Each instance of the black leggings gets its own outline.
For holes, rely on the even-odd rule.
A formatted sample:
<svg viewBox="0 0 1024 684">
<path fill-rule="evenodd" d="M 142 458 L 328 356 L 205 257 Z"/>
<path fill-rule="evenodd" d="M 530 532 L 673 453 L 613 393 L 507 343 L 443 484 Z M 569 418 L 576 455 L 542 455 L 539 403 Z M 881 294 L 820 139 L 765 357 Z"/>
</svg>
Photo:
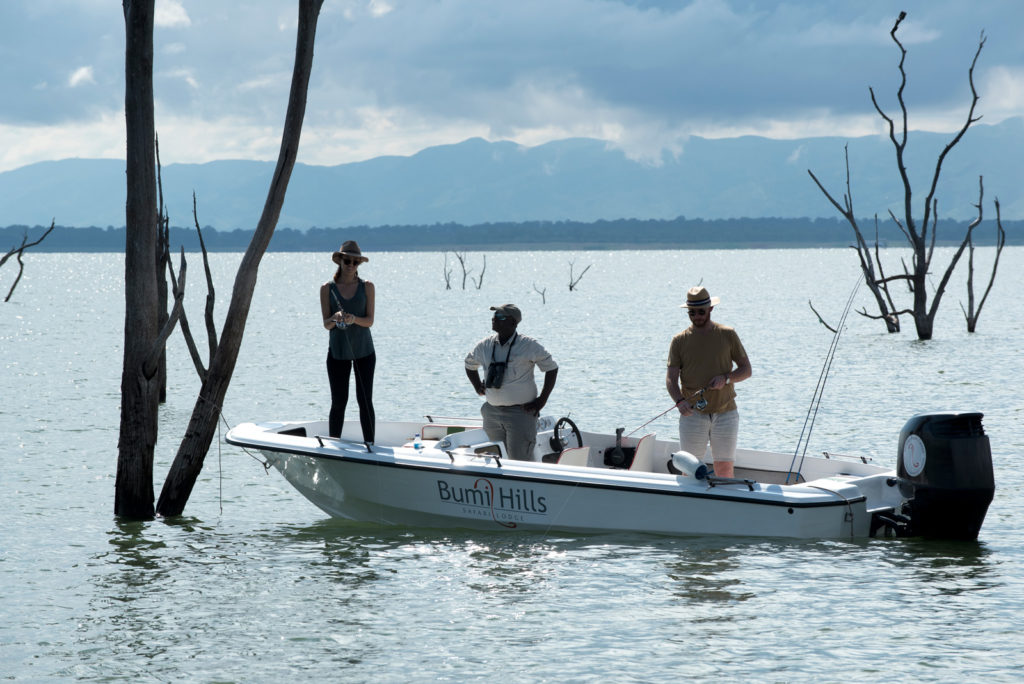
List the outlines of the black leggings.
<svg viewBox="0 0 1024 684">
<path fill-rule="evenodd" d="M 336 360 L 328 352 L 327 359 L 327 368 L 332 400 L 329 418 L 329 431 L 331 437 L 340 437 L 344 422 L 344 417 L 349 394 L 349 385 L 350 369 L 355 368 L 356 397 L 359 406 L 360 420 L 364 442 L 373 442 L 375 435 L 375 413 L 372 402 L 373 382 L 376 358 L 375 353 L 355 360 Z"/>
</svg>

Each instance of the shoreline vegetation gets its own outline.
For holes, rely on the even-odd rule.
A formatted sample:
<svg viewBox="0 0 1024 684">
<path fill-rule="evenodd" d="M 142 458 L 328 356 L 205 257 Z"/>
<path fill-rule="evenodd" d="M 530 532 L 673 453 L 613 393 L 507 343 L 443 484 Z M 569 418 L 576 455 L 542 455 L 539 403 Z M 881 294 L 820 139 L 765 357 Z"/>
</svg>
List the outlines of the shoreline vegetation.
<svg viewBox="0 0 1024 684">
<path fill-rule="evenodd" d="M 850 226 L 841 218 L 750 218 L 706 220 L 681 217 L 674 219 L 624 219 L 590 222 L 556 221 L 500 222 L 470 225 L 452 223 L 425 225 L 296 229 L 277 228 L 267 251 L 288 252 L 332 251 L 345 240 L 353 239 L 370 251 L 507 251 L 549 249 L 553 250 L 686 249 L 830 248 L 851 246 L 855 238 Z M 48 239 L 33 247 L 33 252 L 123 252 L 125 243 L 125 227 L 68 227 L 57 224 Z M 245 251 L 254 233 L 250 230 L 217 231 L 214 227 L 203 227 L 203 238 L 209 252 Z M 42 235 L 49 226 L 12 225 L 0 228 L 0 248 Z M 170 227 L 171 251 L 199 252 L 200 248 L 195 227 Z M 960 245 L 970 222 L 939 221 L 936 246 Z M 904 247 L 907 242 L 896 226 L 879 218 L 878 237 L 879 247 Z M 995 245 L 995 221 L 987 220 L 973 230 L 975 247 Z M 1024 221 L 1003 221 L 1007 245 L 1024 245 Z M 874 243 L 873 219 L 861 219 L 866 239 Z"/>
</svg>

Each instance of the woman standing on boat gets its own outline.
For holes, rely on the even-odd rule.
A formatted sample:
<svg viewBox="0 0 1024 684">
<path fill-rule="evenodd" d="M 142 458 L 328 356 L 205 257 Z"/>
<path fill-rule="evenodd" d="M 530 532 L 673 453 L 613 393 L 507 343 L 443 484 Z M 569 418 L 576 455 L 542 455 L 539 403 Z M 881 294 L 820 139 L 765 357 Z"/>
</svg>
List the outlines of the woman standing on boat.
<svg viewBox="0 0 1024 684">
<path fill-rule="evenodd" d="M 368 261 L 355 241 L 350 240 L 343 243 L 339 251 L 334 252 L 332 259 L 339 266 L 332 279 L 321 286 L 320 299 L 324 327 L 330 331 L 330 340 L 327 367 L 332 399 L 329 417 L 329 432 L 332 437 L 340 437 L 344 422 L 344 416 L 349 395 L 349 373 L 354 368 L 356 395 L 359 409 L 363 440 L 372 444 L 375 436 L 375 414 L 372 402 L 373 382 L 376 358 L 370 330 L 374 320 L 375 289 L 372 283 L 358 277 L 358 266 Z"/>
</svg>

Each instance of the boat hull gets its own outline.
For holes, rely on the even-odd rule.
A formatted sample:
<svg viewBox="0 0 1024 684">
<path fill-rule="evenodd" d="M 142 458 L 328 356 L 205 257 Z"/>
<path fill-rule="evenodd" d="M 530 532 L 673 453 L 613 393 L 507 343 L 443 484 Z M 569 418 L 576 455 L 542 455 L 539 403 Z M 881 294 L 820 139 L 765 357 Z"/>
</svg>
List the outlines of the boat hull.
<svg viewBox="0 0 1024 684">
<path fill-rule="evenodd" d="M 394 449 L 374 449 L 375 453 L 360 453 L 357 447 L 329 453 L 309 453 L 263 450 L 271 464 L 307 499 L 332 517 L 394 525 L 467 529 L 581 532 L 640 532 L 671 535 L 707 535 L 770 536 L 804 538 L 868 537 L 871 517 L 865 499 L 855 487 L 833 485 L 839 492 L 808 486 L 734 484 L 711 487 L 673 475 L 610 470 L 588 473 L 593 468 L 570 468 L 485 457 L 450 456 L 430 449 L 406 454 Z"/>
</svg>

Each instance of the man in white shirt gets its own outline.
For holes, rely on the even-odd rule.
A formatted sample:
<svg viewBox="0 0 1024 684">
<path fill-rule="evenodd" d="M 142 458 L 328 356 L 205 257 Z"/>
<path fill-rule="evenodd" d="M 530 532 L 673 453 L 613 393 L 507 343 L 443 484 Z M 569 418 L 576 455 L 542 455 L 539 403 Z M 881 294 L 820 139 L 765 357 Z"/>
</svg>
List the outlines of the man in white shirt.
<svg viewBox="0 0 1024 684">
<path fill-rule="evenodd" d="M 465 359 L 466 374 L 478 395 L 486 397 L 481 409 L 484 430 L 491 440 L 503 442 L 510 458 L 518 460 L 532 460 L 537 431 L 537 419 L 555 385 L 558 367 L 551 355 L 536 339 L 517 333 L 517 327 L 522 319 L 521 310 L 513 304 L 492 307 L 492 330 L 496 333 L 480 341 Z M 538 396 L 534 375 L 535 366 L 545 373 L 543 386 Z M 485 380 L 481 381 L 479 371 L 483 367 Z"/>
</svg>

